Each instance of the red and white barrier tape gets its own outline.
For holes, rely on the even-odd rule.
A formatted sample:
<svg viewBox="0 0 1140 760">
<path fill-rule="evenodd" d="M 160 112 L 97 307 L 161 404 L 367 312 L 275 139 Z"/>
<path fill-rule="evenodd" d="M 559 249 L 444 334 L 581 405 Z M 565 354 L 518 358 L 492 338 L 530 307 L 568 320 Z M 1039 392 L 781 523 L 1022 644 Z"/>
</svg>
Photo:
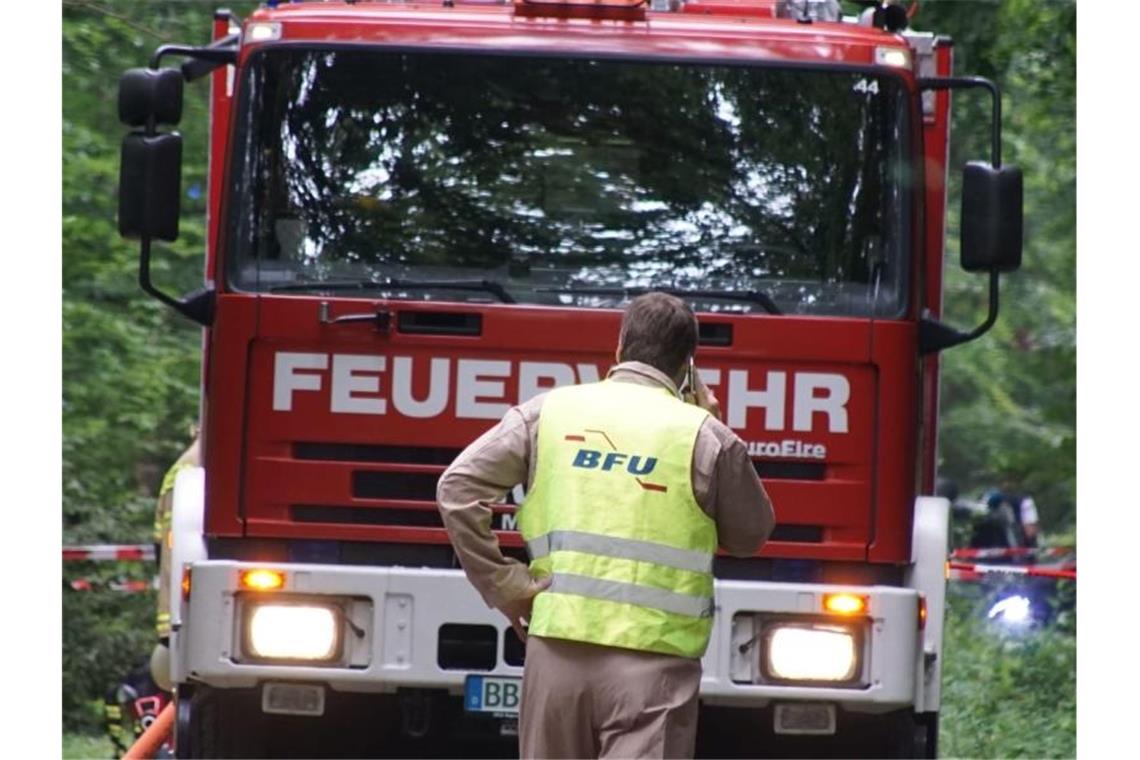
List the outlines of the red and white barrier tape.
<svg viewBox="0 0 1140 760">
<path fill-rule="evenodd" d="M 1030 556 L 1063 556 L 1075 553 L 1075 547 L 991 547 L 987 548 L 962 548 L 951 551 L 951 559 L 991 559 Z"/>
<path fill-rule="evenodd" d="M 949 561 L 948 565 L 952 580 L 979 580 L 986 575 L 1001 574 L 1076 580 L 1076 568 L 1074 564 L 1058 568 L 1054 567 L 1013 565 L 998 565 Z"/>
<path fill-rule="evenodd" d="M 103 545 L 80 545 L 63 547 L 63 561 L 154 561 L 154 547 L 150 544 L 105 544 Z"/>
<path fill-rule="evenodd" d="M 132 593 L 147 591 L 155 587 L 154 582 L 143 580 L 116 580 L 106 581 L 99 579 L 84 578 L 70 581 L 68 586 L 74 591 L 95 591 L 108 590 Z"/>
</svg>

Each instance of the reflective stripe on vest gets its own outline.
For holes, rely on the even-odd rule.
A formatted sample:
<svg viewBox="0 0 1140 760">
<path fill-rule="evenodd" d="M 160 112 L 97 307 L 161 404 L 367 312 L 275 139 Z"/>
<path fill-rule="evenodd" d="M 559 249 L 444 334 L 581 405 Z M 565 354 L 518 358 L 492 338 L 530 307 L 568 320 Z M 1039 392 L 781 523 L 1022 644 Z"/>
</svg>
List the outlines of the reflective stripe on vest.
<svg viewBox="0 0 1140 760">
<path fill-rule="evenodd" d="M 652 608 L 680 615 L 700 618 L 713 616 L 713 600 L 708 597 L 685 594 L 638 584 L 612 581 L 565 573 L 554 572 L 551 577 L 550 593 L 571 594 Z"/>
<path fill-rule="evenodd" d="M 691 483 L 692 456 L 698 432 L 708 415 L 704 410 L 683 403 L 664 388 L 609 381 L 559 388 L 549 392 L 539 416 L 534 483 L 518 513 L 518 525 L 531 557 L 532 574 L 551 577 L 551 586 L 535 598 L 529 631 L 534 635 L 699 658 L 707 647 L 714 607 L 712 565 L 717 543 L 715 524 L 696 502 Z"/>
<path fill-rule="evenodd" d="M 711 573 L 713 557 L 710 553 L 677 548 L 653 542 L 587 533 L 576 531 L 561 530 L 548 533 L 525 542 L 532 561 L 548 556 L 553 551 L 571 551 L 646 562 L 689 571 L 703 573 Z"/>
</svg>

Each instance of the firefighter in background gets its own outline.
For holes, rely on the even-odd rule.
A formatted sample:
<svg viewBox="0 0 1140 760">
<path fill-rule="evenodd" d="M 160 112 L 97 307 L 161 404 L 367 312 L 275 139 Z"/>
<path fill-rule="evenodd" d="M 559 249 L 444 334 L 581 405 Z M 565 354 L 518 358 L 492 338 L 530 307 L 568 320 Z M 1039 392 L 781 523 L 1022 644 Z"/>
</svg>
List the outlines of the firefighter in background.
<svg viewBox="0 0 1140 760">
<path fill-rule="evenodd" d="M 124 691 L 124 687 L 128 684 L 125 682 L 107 689 L 104 700 L 104 713 L 105 727 L 113 747 L 115 758 L 120 758 L 125 754 L 128 748 L 123 723 L 123 698 L 128 696 Z"/>
<path fill-rule="evenodd" d="M 961 501 L 961 515 L 969 518 L 971 526 L 969 546 L 973 548 L 1014 548 L 1018 547 L 1033 548 L 1038 547 L 1039 517 L 1035 502 L 1029 494 L 1016 492 L 1007 484 L 1002 488 L 985 490 L 979 501 Z"/>
<path fill-rule="evenodd" d="M 156 616 L 156 628 L 157 642 L 151 655 L 150 668 L 152 678 L 163 690 L 169 692 L 173 687 L 170 675 L 170 663 L 169 640 L 171 630 L 170 597 L 171 572 L 170 559 L 172 543 L 171 526 L 173 503 L 173 487 L 178 474 L 183 469 L 200 466 L 200 443 L 195 431 L 194 440 L 167 472 L 162 482 L 156 507 L 154 530 L 159 582 Z"/>
<path fill-rule="evenodd" d="M 1038 547 L 1039 516 L 1036 504 L 1033 498 L 1027 493 L 1017 490 L 1014 483 L 1010 481 L 1005 481 L 999 491 L 993 492 L 987 495 L 987 503 L 991 505 L 1003 503 L 1007 505 L 1016 523 L 1023 547 Z"/>
<path fill-rule="evenodd" d="M 157 718 L 159 714 L 171 699 L 171 695 L 159 687 L 151 676 L 149 662 L 143 661 L 128 674 L 121 683 L 107 690 L 104 701 L 104 713 L 106 728 L 114 749 L 114 757 L 119 758 L 126 754 L 128 749 Z M 160 747 L 156 757 L 162 759 L 173 757 L 171 745 L 167 742 Z"/>
<path fill-rule="evenodd" d="M 437 497 L 446 528 L 468 578 L 489 605 L 501 610 L 526 645 L 519 732 L 522 757 L 692 757 L 695 747 L 701 665 L 712 628 L 713 598 L 712 563 L 718 544 L 734 556 L 751 556 L 775 526 L 773 510 L 742 440 L 719 420 L 719 403 L 697 377 L 691 361 L 697 345 L 697 321 L 688 305 L 671 295 L 651 293 L 632 300 L 623 318 L 615 366 L 603 382 L 557 388 L 509 410 L 502 421 L 465 449 L 439 479 Z M 493 504 L 522 482 L 529 486 L 517 522 L 531 558 L 530 566 L 504 557 L 490 528 Z M 684 403 L 678 390 L 687 376 L 695 403 Z"/>
</svg>

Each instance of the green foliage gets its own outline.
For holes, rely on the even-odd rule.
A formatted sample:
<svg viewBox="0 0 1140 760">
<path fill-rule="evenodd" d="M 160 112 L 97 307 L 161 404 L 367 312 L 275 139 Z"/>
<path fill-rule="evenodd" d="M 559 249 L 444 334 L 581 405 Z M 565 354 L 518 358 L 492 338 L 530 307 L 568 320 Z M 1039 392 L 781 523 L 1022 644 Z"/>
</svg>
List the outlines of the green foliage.
<svg viewBox="0 0 1140 760">
<path fill-rule="evenodd" d="M 152 534 L 154 499 L 163 472 L 185 444 L 190 425 L 197 417 L 199 331 L 141 293 L 137 284 L 137 245 L 120 239 L 117 229 L 117 192 L 120 139 L 126 130 L 118 122 L 116 99 L 108 96 L 123 69 L 146 64 L 153 49 L 165 41 L 204 42 L 209 38 L 212 6 L 203 3 L 110 1 L 97 3 L 65 2 L 63 12 L 63 504 L 64 542 L 148 542 Z M 64 588 L 63 695 L 65 727 L 100 732 L 102 720 L 97 705 L 105 690 L 148 655 L 153 642 L 154 593 L 76 592 Z M 200 284 L 204 241 L 204 201 L 186 197 L 179 241 L 155 251 L 155 279 L 172 292 L 186 291 Z M 183 189 L 205 184 L 206 86 L 188 86 L 181 131 L 186 138 Z M 143 565 L 96 565 L 84 563 L 65 566 L 65 581 L 75 577 L 144 577 L 154 569 Z"/>
<path fill-rule="evenodd" d="M 1073 618 L 1062 614 L 1053 626 L 1021 633 L 1004 631 L 984 620 L 985 605 L 990 595 L 974 599 L 951 596 L 945 625 L 941 728 L 939 750 L 943 757 L 1003 758 L 1008 757 L 1065 758 L 1076 755 L 1076 641 Z M 1071 586 L 1062 594 L 1073 593 Z"/>
<path fill-rule="evenodd" d="M 64 542 L 149 542 L 152 535 L 154 500 L 163 473 L 188 442 L 189 426 L 197 420 L 200 330 L 139 291 L 137 280 L 138 245 L 120 238 L 116 227 L 120 140 L 127 130 L 118 121 L 115 87 L 120 74 L 129 67 L 146 66 L 155 47 L 165 43 L 203 44 L 210 40 L 213 2 L 110 0 L 65 0 L 63 4 L 63 506 Z M 100 731 L 101 717 L 89 707 L 132 666 L 147 656 L 153 643 L 154 594 L 123 594 L 111 591 L 84 593 L 64 590 L 63 687 L 65 726 Z M 206 80 L 186 86 L 180 133 L 184 136 L 180 238 L 173 244 L 154 246 L 152 276 L 161 288 L 178 295 L 201 285 L 205 236 L 207 86 Z M 84 565 L 65 566 L 65 581 L 74 577 L 144 577 L 154 569 L 143 565 Z M 238 13 L 249 13 L 255 3 L 230 4 Z"/>
<path fill-rule="evenodd" d="M 62 742 L 62 759 L 67 760 L 91 760 L 97 758 L 109 758 L 114 756 L 114 749 L 109 739 L 103 736 L 92 736 L 83 734 L 65 733 Z"/>
<path fill-rule="evenodd" d="M 944 352 L 942 360 L 941 472 L 957 479 L 965 496 L 1007 481 L 1034 494 L 1045 526 L 1061 531 L 1075 521 L 1075 406 L 1076 316 L 1075 293 L 1075 159 L 1075 3 L 1062 1 L 955 2 L 923 1 L 918 26 L 951 35 L 955 42 L 955 71 L 992 77 L 1003 89 L 1003 161 L 1021 166 L 1025 184 L 1025 246 L 1022 270 L 1002 278 L 1002 311 L 994 329 L 978 341 Z M 958 208 L 951 202 L 947 233 L 945 316 L 952 325 L 973 326 L 984 318 L 987 289 L 984 278 L 963 273 L 958 266 Z M 980 94 L 956 94 L 951 151 L 951 198 L 957 199 L 958 169 L 967 159 L 989 158 L 989 101 Z"/>
<path fill-rule="evenodd" d="M 137 3 L 67 3 L 64 8 L 63 235 L 63 316 L 64 536 L 66 541 L 129 541 L 149 538 L 152 499 L 163 470 L 177 454 L 196 415 L 198 370 L 197 331 L 140 292 L 137 285 L 137 246 L 120 238 L 117 231 L 118 142 L 125 131 L 118 123 L 115 99 L 104 94 L 123 69 L 144 64 L 154 46 L 171 39 L 193 39 L 184 31 L 199 25 L 197 40 L 209 35 L 209 7 L 199 4 L 149 3 L 144 22 L 130 19 L 143 15 Z M 185 202 L 182 235 L 176 244 L 155 252 L 155 277 L 175 292 L 190 289 L 199 281 L 204 237 L 203 207 Z M 187 142 L 184 186 L 205 181 L 205 90 L 189 87 L 183 129 Z"/>
</svg>

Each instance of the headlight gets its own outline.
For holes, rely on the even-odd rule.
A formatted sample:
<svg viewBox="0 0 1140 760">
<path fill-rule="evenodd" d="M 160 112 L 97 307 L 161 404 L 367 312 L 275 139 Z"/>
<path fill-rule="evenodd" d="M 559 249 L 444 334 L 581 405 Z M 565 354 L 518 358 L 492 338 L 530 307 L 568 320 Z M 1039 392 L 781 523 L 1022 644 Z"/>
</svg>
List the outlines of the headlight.
<svg viewBox="0 0 1140 760">
<path fill-rule="evenodd" d="M 1014 625 L 1021 625 L 1032 621 L 1032 607 L 1031 600 L 1027 597 L 1019 594 L 1003 598 L 992 606 L 987 615 L 988 619 L 997 619 L 1001 622 Z"/>
<path fill-rule="evenodd" d="M 259 659 L 279 659 L 325 661 L 334 659 L 339 656 L 340 640 L 336 610 L 328 605 L 265 603 L 253 605 L 247 614 L 245 642 L 248 654 Z"/>
<path fill-rule="evenodd" d="M 765 655 L 766 659 L 765 675 L 779 680 L 845 682 L 856 678 L 859 661 L 856 635 L 852 629 L 838 626 L 779 625 L 770 629 L 766 637 Z"/>
</svg>

